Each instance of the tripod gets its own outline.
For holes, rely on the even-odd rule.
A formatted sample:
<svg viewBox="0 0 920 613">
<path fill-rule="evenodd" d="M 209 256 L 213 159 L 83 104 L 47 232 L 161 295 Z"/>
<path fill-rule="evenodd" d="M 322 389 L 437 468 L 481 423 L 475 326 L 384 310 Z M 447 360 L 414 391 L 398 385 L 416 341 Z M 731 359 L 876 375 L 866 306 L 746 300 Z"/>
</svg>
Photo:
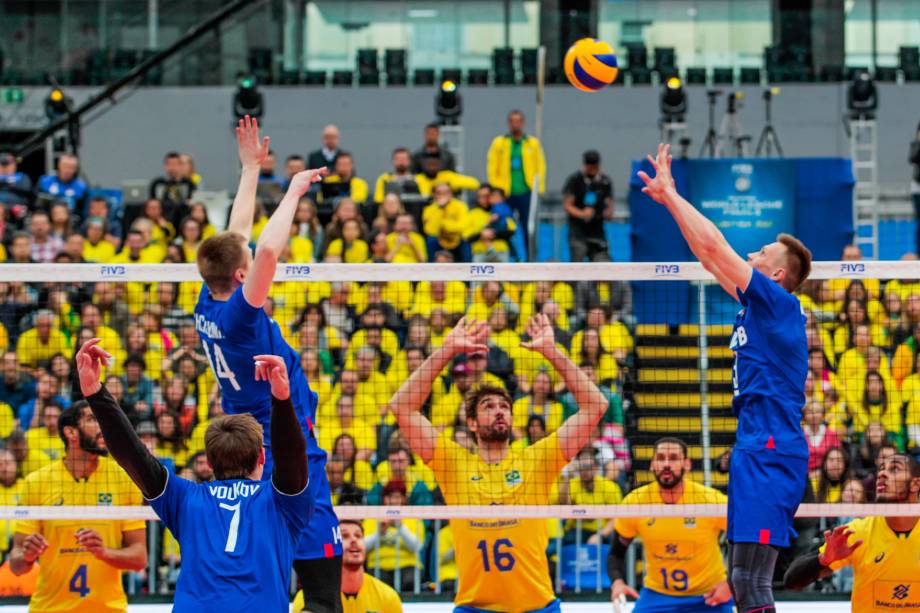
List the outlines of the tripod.
<svg viewBox="0 0 920 613">
<path fill-rule="evenodd" d="M 750 141 L 751 137 L 742 133 L 742 127 L 737 112 L 739 93 L 730 93 L 727 98 L 727 108 L 726 113 L 721 122 L 716 150 L 716 157 L 727 157 L 726 153 L 735 157 L 749 157 L 746 144 Z"/>
<path fill-rule="evenodd" d="M 773 89 L 769 88 L 764 91 L 763 96 L 765 103 L 766 122 L 761 134 L 756 148 L 755 155 L 759 157 L 772 157 L 774 150 L 779 157 L 785 157 L 776 132 L 772 123 L 772 119 L 771 104 L 773 95 L 778 92 L 778 87 L 775 93 Z"/>
<path fill-rule="evenodd" d="M 702 146 L 700 152 L 700 157 L 715 157 L 718 143 L 718 135 L 715 129 L 715 107 L 718 97 L 723 92 L 719 90 L 708 90 L 707 93 L 709 108 L 709 126 Z"/>
</svg>

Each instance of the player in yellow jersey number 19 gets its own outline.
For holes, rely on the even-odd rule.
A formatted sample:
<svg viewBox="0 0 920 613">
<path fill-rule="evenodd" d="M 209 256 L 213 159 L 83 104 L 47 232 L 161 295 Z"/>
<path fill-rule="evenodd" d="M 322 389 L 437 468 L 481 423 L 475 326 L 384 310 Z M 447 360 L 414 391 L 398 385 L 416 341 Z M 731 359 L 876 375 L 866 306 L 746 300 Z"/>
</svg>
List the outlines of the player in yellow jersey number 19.
<svg viewBox="0 0 920 613">
<path fill-rule="evenodd" d="M 469 391 L 464 401 L 466 425 L 478 444 L 475 453 L 467 450 L 436 429 L 419 411 L 429 394 L 434 381 L 456 355 L 487 353 L 488 323 L 460 321 L 443 342 L 398 390 L 389 404 L 414 452 L 432 469 L 448 505 L 545 505 L 562 468 L 590 441 L 593 431 L 608 405 L 606 398 L 584 373 L 555 344 L 553 327 L 546 315 L 537 315 L 529 320 L 526 331 L 530 339 L 523 347 L 545 358 L 560 375 L 580 408 L 554 433 L 527 448 L 511 449 L 512 401 L 505 388 L 485 385 Z M 561 610 L 550 581 L 546 551 L 548 540 L 545 519 L 487 518 L 451 521 L 458 573 L 455 613 L 499 612 L 512 613 L 554 613 Z"/>
</svg>

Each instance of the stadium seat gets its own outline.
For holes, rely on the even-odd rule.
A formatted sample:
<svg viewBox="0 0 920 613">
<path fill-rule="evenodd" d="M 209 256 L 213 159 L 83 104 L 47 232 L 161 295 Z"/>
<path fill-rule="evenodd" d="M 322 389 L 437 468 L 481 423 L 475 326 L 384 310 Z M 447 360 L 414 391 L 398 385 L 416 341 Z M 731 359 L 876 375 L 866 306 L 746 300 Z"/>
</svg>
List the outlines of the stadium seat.
<svg viewBox="0 0 920 613">
<path fill-rule="evenodd" d="M 759 85 L 761 82 L 761 69 L 756 67 L 742 67 L 740 70 L 740 83 L 750 85 Z"/>
<path fill-rule="evenodd" d="M 407 73 L 406 49 L 386 49 L 384 53 L 384 65 L 387 81 L 387 85 L 407 85 Z"/>
<path fill-rule="evenodd" d="M 489 73 L 487 69 L 470 69 L 467 73 L 467 77 L 466 81 L 469 85 L 480 86 L 485 86 L 489 84 Z"/>
<path fill-rule="evenodd" d="M 819 74 L 819 80 L 823 82 L 839 82 L 843 81 L 844 75 L 844 68 L 839 65 L 825 65 L 821 67 Z"/>
<path fill-rule="evenodd" d="M 677 71 L 676 56 L 675 51 L 673 47 L 655 47 L 653 54 L 653 70 L 659 74 L 662 80 L 674 75 Z"/>
<path fill-rule="evenodd" d="M 685 78 L 685 82 L 689 85 L 705 85 L 707 81 L 707 77 L 706 68 L 702 67 L 691 67 L 686 69 Z"/>
<path fill-rule="evenodd" d="M 314 86 L 322 86 L 326 85 L 327 75 L 326 71 L 309 70 L 304 73 L 303 80 L 303 85 Z"/>
<path fill-rule="evenodd" d="M 875 80 L 881 82 L 896 82 L 897 78 L 898 68 L 894 66 L 877 66 L 875 72 Z"/>
<path fill-rule="evenodd" d="M 452 81 L 455 83 L 460 83 L 462 80 L 462 73 L 461 69 L 455 68 L 446 68 L 441 71 L 440 75 L 440 79 L 442 82 L 447 80 Z"/>
<path fill-rule="evenodd" d="M 521 68 L 521 80 L 522 84 L 534 84 L 537 82 L 538 62 L 538 50 L 533 48 L 525 48 L 521 50 L 520 58 Z"/>
<path fill-rule="evenodd" d="M 332 86 L 352 86 L 354 81 L 354 75 L 353 71 L 347 70 L 337 70 L 333 71 L 332 80 Z"/>
<path fill-rule="evenodd" d="M 715 67 L 713 70 L 713 85 L 732 85 L 734 82 L 734 69 L 729 67 Z"/>
<path fill-rule="evenodd" d="M 380 85 L 380 75 L 377 49 L 372 48 L 358 49 L 356 61 L 358 77 L 358 85 Z"/>
<path fill-rule="evenodd" d="M 514 61 L 514 50 L 510 48 L 493 48 L 492 60 L 495 85 L 513 85 L 516 81 Z"/>
<path fill-rule="evenodd" d="M 257 78 L 259 84 L 266 85 L 270 85 L 274 83 L 274 71 L 273 50 L 269 48 L 254 47 L 249 49 L 248 54 L 248 63 L 249 73 L 253 75 Z"/>
<path fill-rule="evenodd" d="M 414 76 L 413 81 L 416 86 L 430 86 L 434 85 L 435 77 L 435 72 L 433 69 L 419 68 L 414 70 Z"/>
</svg>

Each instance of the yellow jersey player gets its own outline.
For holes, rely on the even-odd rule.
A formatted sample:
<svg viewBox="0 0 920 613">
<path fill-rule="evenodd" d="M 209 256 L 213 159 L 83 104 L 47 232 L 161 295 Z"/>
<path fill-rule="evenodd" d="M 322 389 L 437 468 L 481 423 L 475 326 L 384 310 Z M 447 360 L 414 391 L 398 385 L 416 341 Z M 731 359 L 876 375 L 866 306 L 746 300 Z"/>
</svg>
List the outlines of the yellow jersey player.
<svg viewBox="0 0 920 613">
<path fill-rule="evenodd" d="M 817 553 L 798 558 L 790 566 L 785 576 L 786 588 L 798 590 L 846 566 L 853 566 L 853 581 L 851 605 L 853 611 L 864 612 L 920 609 L 920 533 L 917 516 L 899 517 L 881 517 L 875 516 L 856 519 L 847 524 L 825 532 L 825 543 Z M 920 503 L 920 463 L 908 454 L 896 454 L 884 461 L 878 473 L 876 484 L 876 503 Z"/>
<path fill-rule="evenodd" d="M 140 571 L 146 567 L 147 557 L 145 521 L 141 520 L 100 520 L 23 520 L 16 523 L 10 560 L 11 571 L 16 575 L 26 574 L 37 561 L 40 567 L 37 587 L 30 601 L 30 612 L 125 612 L 128 606 L 122 583 L 122 570 Z M 142 505 L 140 492 L 118 465 L 107 457 L 107 451 L 99 425 L 86 402 L 80 401 L 62 413 L 59 419 L 59 432 L 66 445 L 66 453 L 64 457 L 30 474 L 24 481 L 20 498 L 20 505 L 93 506 Z"/>
<path fill-rule="evenodd" d="M 543 314 L 532 317 L 527 326 L 529 341 L 521 345 L 546 359 L 562 377 L 581 409 L 555 432 L 529 447 L 511 449 L 512 400 L 503 388 L 485 385 L 470 391 L 464 401 L 466 425 L 479 444 L 472 453 L 438 431 L 420 411 L 438 374 L 458 355 L 486 353 L 489 328 L 485 322 L 467 322 L 463 318 L 420 368 L 416 369 L 389 403 L 403 433 L 417 455 L 432 469 L 448 505 L 546 505 L 552 488 L 562 469 L 590 440 L 596 426 L 609 403 L 588 377 L 555 344 L 552 324 Z M 561 611 L 549 577 L 546 551 L 548 540 L 545 519 L 484 518 L 469 520 L 450 520 L 459 575 L 454 613 L 474 613 L 484 611 L 514 613 L 533 612 L 548 613 Z"/>
<path fill-rule="evenodd" d="M 363 570 L 367 556 L 362 522 L 353 520 L 340 520 L 343 554 L 341 593 L 343 613 L 402 613 L 402 604 L 396 590 Z M 303 592 L 298 592 L 293 602 L 292 613 L 298 613 L 304 610 Z"/>
<path fill-rule="evenodd" d="M 649 518 L 617 518 L 614 523 L 613 543 L 608 556 L 607 568 L 612 582 L 611 597 L 616 603 L 626 596 L 638 599 L 633 608 L 633 613 L 731 613 L 734 609 L 719 542 L 720 534 L 726 530 L 726 519 L 722 517 L 653 517 Z M 623 500 L 623 504 L 645 505 L 658 504 L 726 504 L 728 498 L 719 491 L 684 478 L 691 468 L 686 445 L 681 439 L 666 437 L 656 441 L 651 467 L 656 481 L 634 490 Z M 630 542 L 637 537 L 642 540 L 645 560 L 644 586 L 639 594 L 625 583 L 625 553 Z"/>
</svg>

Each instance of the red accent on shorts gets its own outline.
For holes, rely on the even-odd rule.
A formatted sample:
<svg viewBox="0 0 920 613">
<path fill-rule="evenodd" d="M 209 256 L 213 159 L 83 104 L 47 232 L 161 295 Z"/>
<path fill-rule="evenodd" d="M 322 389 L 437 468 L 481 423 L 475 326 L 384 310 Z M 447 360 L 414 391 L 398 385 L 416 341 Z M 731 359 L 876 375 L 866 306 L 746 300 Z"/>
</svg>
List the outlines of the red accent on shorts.
<svg viewBox="0 0 920 613">
<path fill-rule="evenodd" d="M 765 448 L 770 449 L 776 449 L 775 444 L 773 436 L 771 435 L 768 440 L 765 446 Z"/>
<path fill-rule="evenodd" d="M 770 529 L 761 529 L 759 535 L 759 543 L 766 545 L 770 544 Z"/>
<path fill-rule="evenodd" d="M 334 556 L 334 549 L 332 544 L 328 543 L 324 544 L 324 555 L 326 558 L 330 558 Z"/>
<path fill-rule="evenodd" d="M 311 431 L 314 429 L 314 424 L 312 420 L 308 417 L 306 419 L 308 427 Z"/>
</svg>

